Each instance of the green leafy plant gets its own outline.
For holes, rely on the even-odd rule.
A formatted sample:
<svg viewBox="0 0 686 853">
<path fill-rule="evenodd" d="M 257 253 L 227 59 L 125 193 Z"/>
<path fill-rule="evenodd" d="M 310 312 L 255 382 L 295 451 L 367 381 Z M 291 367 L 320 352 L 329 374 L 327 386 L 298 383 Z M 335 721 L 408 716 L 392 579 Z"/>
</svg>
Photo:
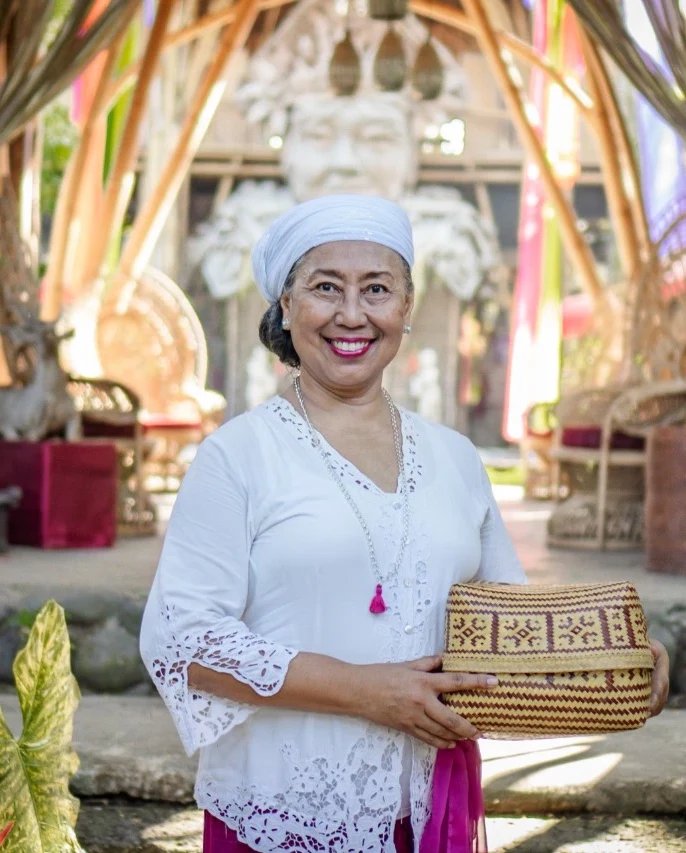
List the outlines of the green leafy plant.
<svg viewBox="0 0 686 853">
<path fill-rule="evenodd" d="M 41 213 L 46 214 L 51 217 L 54 212 L 59 188 L 65 172 L 67 164 L 78 138 L 77 128 L 72 124 L 67 107 L 62 103 L 54 103 L 42 113 L 44 133 L 43 154 L 41 172 L 41 186 L 40 195 Z"/>
<path fill-rule="evenodd" d="M 78 800 L 69 793 L 68 784 L 79 763 L 71 745 L 74 713 L 79 700 L 79 689 L 70 667 L 70 645 L 63 609 L 51 599 L 40 610 L 31 629 L 26 645 L 15 657 L 13 671 L 23 722 L 21 735 L 15 740 L 0 709 L 0 831 L 10 828 L 2 845 L 2 853 L 51 853 L 58 850 L 64 853 L 83 853 L 74 832 L 79 806 Z"/>
</svg>

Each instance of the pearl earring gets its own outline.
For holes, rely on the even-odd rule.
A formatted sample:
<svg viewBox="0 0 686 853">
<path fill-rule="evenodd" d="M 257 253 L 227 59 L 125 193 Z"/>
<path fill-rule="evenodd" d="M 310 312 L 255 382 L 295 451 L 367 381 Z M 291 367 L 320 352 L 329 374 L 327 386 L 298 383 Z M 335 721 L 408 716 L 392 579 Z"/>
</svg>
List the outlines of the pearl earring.
<svg viewBox="0 0 686 853">
<path fill-rule="evenodd" d="M 290 321 L 288 318 L 284 317 L 282 320 L 282 324 L 281 325 L 283 330 L 289 330 L 290 328 Z"/>
<path fill-rule="evenodd" d="M 406 323 L 403 327 L 403 333 L 407 335 L 409 335 L 411 331 L 411 325 Z"/>
</svg>

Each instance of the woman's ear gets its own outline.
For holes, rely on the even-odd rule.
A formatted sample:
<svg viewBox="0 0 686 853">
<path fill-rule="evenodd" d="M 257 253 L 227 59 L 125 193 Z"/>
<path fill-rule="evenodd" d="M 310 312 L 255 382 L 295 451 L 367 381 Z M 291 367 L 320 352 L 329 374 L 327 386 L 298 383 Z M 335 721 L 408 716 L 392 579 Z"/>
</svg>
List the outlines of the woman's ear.
<svg viewBox="0 0 686 853">
<path fill-rule="evenodd" d="M 403 316 L 404 322 L 409 324 L 414 303 L 414 292 L 406 294 L 406 298 L 405 307 Z"/>
</svg>

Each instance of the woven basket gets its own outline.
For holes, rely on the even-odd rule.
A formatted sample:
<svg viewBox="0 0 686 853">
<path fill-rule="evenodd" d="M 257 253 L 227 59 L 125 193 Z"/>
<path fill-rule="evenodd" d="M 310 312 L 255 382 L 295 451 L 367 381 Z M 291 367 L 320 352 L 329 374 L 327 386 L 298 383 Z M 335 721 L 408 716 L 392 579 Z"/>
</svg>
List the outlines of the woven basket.
<svg viewBox="0 0 686 853">
<path fill-rule="evenodd" d="M 546 586 L 481 583 L 452 585 L 448 599 L 446 623 L 446 650 L 443 657 L 443 671 L 494 673 L 500 679 L 497 687 L 488 690 L 447 693 L 442 697 L 447 706 L 470 721 L 487 737 L 523 737 L 573 735 L 640 728 L 648 717 L 653 659 L 647 636 L 646 621 L 639 597 L 631 583 Z"/>
</svg>

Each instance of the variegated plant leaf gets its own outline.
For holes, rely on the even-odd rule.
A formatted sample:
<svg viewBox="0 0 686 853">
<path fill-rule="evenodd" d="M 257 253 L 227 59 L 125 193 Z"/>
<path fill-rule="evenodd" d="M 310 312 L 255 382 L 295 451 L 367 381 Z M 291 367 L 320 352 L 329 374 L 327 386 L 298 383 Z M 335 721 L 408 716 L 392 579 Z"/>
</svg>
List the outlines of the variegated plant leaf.
<svg viewBox="0 0 686 853">
<path fill-rule="evenodd" d="M 63 609 L 54 601 L 48 601 L 39 612 L 31 629 L 26 646 L 16 655 L 13 671 L 23 722 L 22 734 L 15 740 L 0 710 L 0 827 L 15 822 L 3 846 L 2 853 L 45 853 L 81 851 L 74 831 L 79 803 L 68 791 L 69 779 L 78 766 L 78 759 L 71 746 L 74 713 L 79 699 L 79 690 L 70 665 L 70 645 Z"/>
<path fill-rule="evenodd" d="M 9 834 L 12 830 L 14 823 L 10 822 L 0 829 L 0 846 L 1 846 Z"/>
</svg>

